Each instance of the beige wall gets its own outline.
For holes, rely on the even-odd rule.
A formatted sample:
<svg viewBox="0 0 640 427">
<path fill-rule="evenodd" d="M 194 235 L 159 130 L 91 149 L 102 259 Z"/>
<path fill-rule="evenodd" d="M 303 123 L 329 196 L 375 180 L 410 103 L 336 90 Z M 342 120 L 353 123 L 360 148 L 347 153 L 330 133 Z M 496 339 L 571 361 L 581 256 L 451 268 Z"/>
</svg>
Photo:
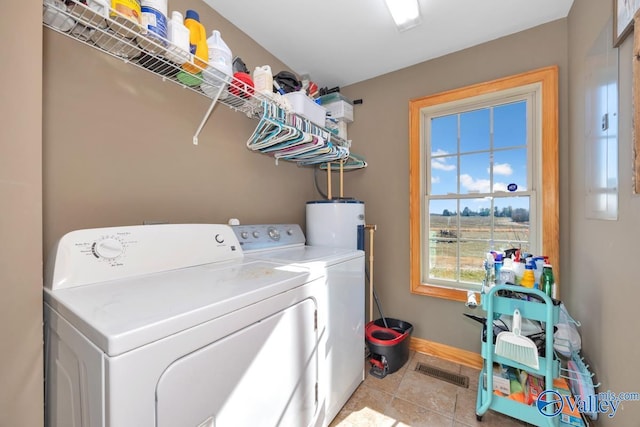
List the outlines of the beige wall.
<svg viewBox="0 0 640 427">
<path fill-rule="evenodd" d="M 61 234 L 74 228 L 139 223 L 143 221 L 223 222 L 233 215 L 245 222 L 304 222 L 304 201 L 316 198 L 311 171 L 288 164 L 274 165 L 270 158 L 247 151 L 244 145 L 256 122 L 218 106 L 202 133 L 199 147 L 191 146 L 191 138 L 207 106 L 207 100 L 47 30 L 44 35 L 44 115 L 41 128 L 40 80 L 41 10 L 38 3 L 14 2 L 5 8 L 0 27 L 1 39 L 10 41 L 16 32 L 26 37 L 21 44 L 2 42 L 2 57 L 22 65 L 19 85 L 13 69 L 0 67 L 3 100 L 0 104 L 0 194 L 3 208 L 0 218 L 0 235 L 5 243 L 0 253 L 1 329 L 0 376 L 0 425 L 42 425 L 41 346 L 41 207 L 44 200 L 44 253 Z M 385 314 L 413 322 L 415 336 L 478 352 L 478 326 L 463 319 L 463 305 L 408 293 L 408 99 L 553 64 L 560 65 L 561 266 L 563 274 L 563 296 L 573 314 L 581 321 L 585 348 L 603 383 L 603 390 L 638 391 L 634 364 L 640 356 L 635 317 L 635 242 L 639 240 L 637 222 L 640 206 L 639 197 L 631 195 L 631 38 L 620 48 L 620 219 L 612 222 L 588 220 L 581 213 L 584 191 L 584 153 L 581 133 L 584 126 L 584 89 L 580 70 L 587 51 L 611 19 L 610 2 L 583 0 L 575 3 L 568 20 L 562 20 L 342 89 L 349 98 L 364 98 L 364 104 L 356 107 L 356 121 L 349 129 L 354 151 L 367 157 L 368 169 L 347 174 L 347 193 L 367 202 L 367 223 L 377 223 L 375 281 Z M 208 29 L 219 28 L 236 55 L 241 56 L 250 68 L 268 63 L 278 71 L 279 62 L 213 12 L 208 12 L 202 1 L 176 0 L 175 9 L 198 8 Z M 610 424 L 631 425 L 640 417 L 640 403 L 628 403 Z M 44 199 L 41 198 L 41 130 L 43 146 Z M 19 15 L 25 19 L 18 21 L 6 18 Z"/>
<path fill-rule="evenodd" d="M 617 49 L 611 48 L 612 14 L 611 2 L 592 0 L 575 1 L 569 19 L 569 50 L 570 54 L 569 115 L 570 148 L 568 169 L 562 176 L 571 183 L 571 191 L 565 195 L 569 198 L 570 220 L 562 225 L 569 230 L 569 251 L 564 253 L 564 263 L 569 273 L 570 286 L 565 298 L 572 311 L 581 322 L 584 348 L 602 383 L 600 391 L 629 392 L 640 392 L 639 375 L 634 369 L 640 357 L 640 337 L 637 314 L 638 275 L 637 244 L 640 239 L 640 197 L 632 193 L 632 158 L 633 150 L 631 142 L 632 110 L 631 81 L 633 34 Z M 615 62 L 618 54 L 619 131 L 618 136 L 619 220 L 611 221 L 587 219 L 583 210 L 585 206 L 585 148 L 589 145 L 585 130 L 593 125 L 586 122 L 585 96 L 588 73 L 596 74 L 603 72 L 600 67 L 590 68 L 585 64 Z M 630 426 L 637 425 L 640 418 L 640 402 L 627 402 L 614 418 L 602 417 L 602 425 Z"/>
<path fill-rule="evenodd" d="M 561 248 L 562 296 L 572 314 L 582 322 L 583 347 L 602 384 L 599 391 L 638 392 L 638 376 L 633 367 L 640 358 L 640 342 L 634 315 L 637 310 L 637 269 L 635 255 L 640 235 L 637 219 L 640 213 L 640 196 L 632 195 L 631 92 L 632 36 L 619 48 L 619 219 L 615 221 L 590 220 L 585 218 L 585 62 L 595 49 L 609 55 L 617 55 L 617 49 L 600 46 L 602 34 L 611 33 L 611 3 L 594 0 L 575 1 L 568 19 L 561 20 L 348 87 L 342 91 L 352 99 L 364 98 L 364 103 L 355 110 L 356 122 L 348 129 L 354 141 L 354 151 L 364 155 L 370 165 L 367 169 L 351 176 L 350 183 L 356 195 L 367 202 L 367 222 L 377 224 L 375 283 L 386 316 L 399 317 L 414 324 L 414 336 L 475 352 L 479 351 L 479 327 L 461 316 L 463 304 L 409 294 L 408 203 L 408 103 L 410 99 L 552 64 L 559 64 L 560 70 L 560 233 Z M 614 418 L 601 417 L 601 424 L 636 425 L 640 416 L 640 402 L 626 402 Z M 594 73 L 603 72 L 596 67 Z"/>
<path fill-rule="evenodd" d="M 42 426 L 43 412 L 42 357 L 42 245 L 41 125 L 42 25 L 41 5 L 37 2 L 10 2 L 3 5 L 3 12 L 0 18 L 0 89 L 1 95 L 0 106 L 0 207 L 0 426 Z"/>
<path fill-rule="evenodd" d="M 119 225 L 140 224 L 144 221 L 195 222 L 226 222 L 231 217 L 237 217 L 244 223 L 269 222 L 304 222 L 305 202 L 317 198 L 312 170 L 282 161 L 277 167 L 271 157 L 249 151 L 245 144 L 258 122 L 221 105 L 217 106 L 200 135 L 198 147 L 192 144 L 192 137 L 209 105 L 208 99 L 158 77 L 47 29 L 44 35 L 44 228 L 44 248 L 46 254 L 60 236 L 73 229 Z M 275 72 L 285 69 L 284 65 L 199 0 L 176 0 L 170 7 L 176 10 L 197 9 L 209 33 L 218 28 L 235 56 L 240 56 L 251 70 L 258 65 L 270 64 Z"/>
<path fill-rule="evenodd" d="M 561 196 L 565 194 L 567 171 L 567 74 L 567 20 L 559 20 L 526 31 L 344 88 L 343 92 L 352 99 L 362 98 L 364 102 L 355 108 L 355 121 L 349 128 L 349 135 L 353 140 L 353 151 L 364 155 L 369 165 L 365 170 L 348 176 L 355 195 L 366 202 L 367 222 L 378 225 L 375 240 L 375 285 L 385 315 L 409 321 L 414 325 L 414 336 L 420 338 L 479 353 L 479 325 L 461 315 L 465 310 L 463 303 L 409 294 L 409 249 L 408 100 L 415 98 L 555 64 L 559 66 L 560 130 L 560 162 L 562 174 Z M 561 252 L 568 250 L 563 244 Z"/>
</svg>

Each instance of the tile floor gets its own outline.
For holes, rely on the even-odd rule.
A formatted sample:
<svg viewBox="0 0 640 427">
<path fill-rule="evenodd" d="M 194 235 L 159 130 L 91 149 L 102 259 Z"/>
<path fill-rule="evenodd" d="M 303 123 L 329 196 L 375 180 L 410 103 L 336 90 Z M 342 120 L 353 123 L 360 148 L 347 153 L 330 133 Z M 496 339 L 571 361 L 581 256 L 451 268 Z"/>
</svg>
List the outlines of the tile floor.
<svg viewBox="0 0 640 427">
<path fill-rule="evenodd" d="M 332 422 L 330 427 L 445 427 L 521 427 L 529 424 L 489 410 L 483 417 L 482 422 L 476 421 L 475 408 L 479 370 L 471 368 L 419 353 L 411 352 L 409 360 L 400 370 L 381 379 L 368 375 L 369 366 L 367 362 L 365 380 L 354 393 Z M 448 371 L 461 374 L 469 377 L 469 388 L 460 387 L 415 371 L 417 362 L 425 363 Z"/>
</svg>

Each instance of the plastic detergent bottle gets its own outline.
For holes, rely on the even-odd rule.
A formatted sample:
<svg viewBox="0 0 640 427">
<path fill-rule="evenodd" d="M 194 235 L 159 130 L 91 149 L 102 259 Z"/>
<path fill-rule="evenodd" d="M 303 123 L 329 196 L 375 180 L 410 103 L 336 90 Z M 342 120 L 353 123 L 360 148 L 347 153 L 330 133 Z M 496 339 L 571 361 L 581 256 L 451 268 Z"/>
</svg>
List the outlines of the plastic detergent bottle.
<svg viewBox="0 0 640 427">
<path fill-rule="evenodd" d="M 198 13 L 193 10 L 187 10 L 184 25 L 189 29 L 190 35 L 190 53 L 194 55 L 194 63 L 186 62 L 183 65 L 183 69 L 191 73 L 196 74 L 200 72 L 207 67 L 208 57 L 208 50 L 206 36 L 206 31 L 204 27 L 200 22 Z"/>
<path fill-rule="evenodd" d="M 189 60 L 190 46 L 190 31 L 184 24 L 183 15 L 177 11 L 172 11 L 171 18 L 168 23 L 167 36 L 172 45 L 167 49 L 166 56 L 169 60 L 181 65 Z"/>
<path fill-rule="evenodd" d="M 167 0 L 141 0 L 142 26 L 148 31 L 148 35 L 157 39 L 159 44 L 164 45 L 166 44 L 164 39 L 167 39 Z"/>
<path fill-rule="evenodd" d="M 524 287 L 529 288 L 534 288 L 535 282 L 534 270 L 534 266 L 530 263 L 526 263 L 525 270 L 521 281 L 521 285 Z"/>
<path fill-rule="evenodd" d="M 233 74 L 232 57 L 231 51 L 223 40 L 219 31 L 215 29 L 207 40 L 209 64 L 203 74 L 203 79 L 208 83 L 207 87 L 212 91 L 216 91 L 222 86 L 226 87 L 228 82 Z M 214 93 L 207 93 L 209 95 L 213 97 Z"/>
<path fill-rule="evenodd" d="M 273 77 L 271 69 L 269 65 L 265 65 L 263 66 L 259 66 L 254 69 L 253 77 L 254 87 L 256 92 L 261 93 L 271 93 L 273 90 Z"/>
<path fill-rule="evenodd" d="M 209 65 L 224 73 L 226 76 L 233 76 L 232 59 L 232 52 L 222 38 L 220 33 L 218 30 L 214 30 L 211 35 L 207 40 L 209 60 Z"/>
</svg>

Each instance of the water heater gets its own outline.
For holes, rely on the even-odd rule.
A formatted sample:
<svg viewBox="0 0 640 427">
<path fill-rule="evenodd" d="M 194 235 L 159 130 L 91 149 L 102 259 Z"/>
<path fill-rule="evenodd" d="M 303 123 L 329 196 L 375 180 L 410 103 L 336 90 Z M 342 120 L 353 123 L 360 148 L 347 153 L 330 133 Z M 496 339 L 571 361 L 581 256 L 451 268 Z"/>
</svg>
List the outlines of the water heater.
<svg viewBox="0 0 640 427">
<path fill-rule="evenodd" d="M 324 246 L 364 250 L 364 229 L 365 223 L 364 202 L 352 199 L 328 199 L 330 200 L 309 201 L 306 205 L 306 231 L 307 245 L 314 246 Z"/>
</svg>

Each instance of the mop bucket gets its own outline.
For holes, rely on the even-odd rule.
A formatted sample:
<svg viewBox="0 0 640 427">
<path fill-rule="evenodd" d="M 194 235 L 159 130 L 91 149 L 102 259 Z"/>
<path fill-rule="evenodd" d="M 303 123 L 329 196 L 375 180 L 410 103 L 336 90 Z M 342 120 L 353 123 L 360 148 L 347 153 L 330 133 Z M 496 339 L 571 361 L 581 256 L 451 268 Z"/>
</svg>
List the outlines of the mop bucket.
<svg viewBox="0 0 640 427">
<path fill-rule="evenodd" d="M 401 320 L 390 318 L 373 320 L 367 324 L 365 330 L 365 337 L 367 346 L 370 352 L 369 362 L 371 363 L 371 367 L 370 374 L 379 378 L 383 378 L 388 374 L 396 372 L 399 369 L 408 361 L 409 355 L 409 348 L 410 338 L 414 326 L 409 323 Z"/>
</svg>

